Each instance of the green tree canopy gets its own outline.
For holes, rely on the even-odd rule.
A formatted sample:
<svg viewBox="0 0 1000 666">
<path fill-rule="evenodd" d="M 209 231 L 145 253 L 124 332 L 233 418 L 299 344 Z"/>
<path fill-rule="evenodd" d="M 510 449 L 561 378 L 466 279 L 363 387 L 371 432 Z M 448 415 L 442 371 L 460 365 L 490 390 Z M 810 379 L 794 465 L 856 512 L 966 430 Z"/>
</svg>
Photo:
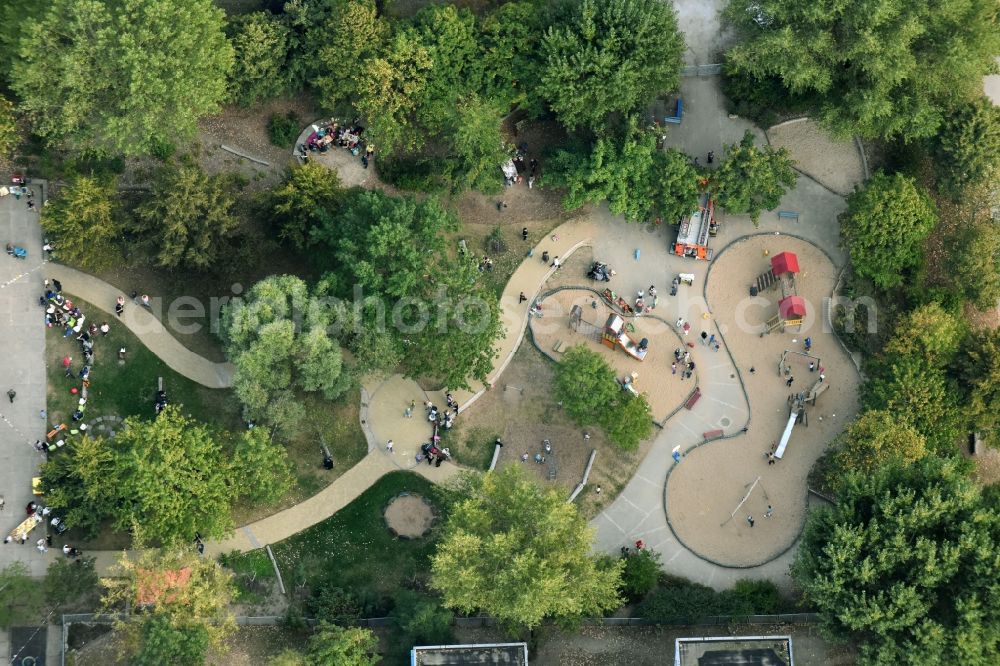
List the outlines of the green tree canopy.
<svg viewBox="0 0 1000 666">
<path fill-rule="evenodd" d="M 880 288 L 891 288 L 901 284 L 907 271 L 918 265 L 921 259 L 923 243 L 936 225 L 937 218 L 934 206 L 928 195 L 916 185 L 914 180 L 901 174 L 887 175 L 879 172 L 847 198 L 848 208 L 841 221 L 841 233 L 847 245 L 855 273 L 859 276 L 869 278 Z"/>
<path fill-rule="evenodd" d="M 626 221 L 648 221 L 656 215 L 672 223 L 696 210 L 698 203 L 698 175 L 689 158 L 675 150 L 657 150 L 655 136 L 649 132 L 639 131 L 632 122 L 624 139 L 614 136 L 599 137 L 592 145 L 588 154 L 581 148 L 557 151 L 548 162 L 544 179 L 546 185 L 567 188 L 562 205 L 568 210 L 574 210 L 588 203 L 598 203 L 607 199 L 611 212 L 625 216 Z"/>
<path fill-rule="evenodd" d="M 278 17 L 265 10 L 239 15 L 227 25 L 234 52 L 234 63 L 229 82 L 229 98 L 243 106 L 250 106 L 259 101 L 275 97 L 283 92 L 288 83 L 286 65 L 289 49 L 290 28 Z M 337 30 L 331 33 L 333 38 L 347 31 Z M 331 72 L 340 72 L 339 68 Z"/>
<path fill-rule="evenodd" d="M 958 365 L 960 384 L 966 397 L 973 428 L 981 434 L 989 445 L 1000 448 L 1000 331 L 994 330 L 970 335 L 963 346 Z"/>
<path fill-rule="evenodd" d="M 970 224 L 964 236 L 955 267 L 955 285 L 976 307 L 985 310 L 996 306 L 1000 299 L 1000 225 L 992 221 Z"/>
<path fill-rule="evenodd" d="M 957 200 L 969 186 L 988 182 L 1000 168 L 1000 108 L 994 106 L 988 98 L 982 96 L 960 106 L 945 117 L 940 130 L 933 139 L 932 145 L 938 189 Z"/>
<path fill-rule="evenodd" d="M 482 75 L 482 60 L 474 17 L 469 9 L 460 9 L 450 4 L 430 4 L 419 11 L 414 20 L 415 33 L 430 57 L 430 67 L 428 71 L 426 84 L 422 89 L 417 102 L 417 119 L 423 126 L 433 128 L 453 113 L 456 99 L 464 92 L 481 88 Z"/>
<path fill-rule="evenodd" d="M 808 603 L 819 610 L 826 628 L 837 636 L 853 640 L 860 648 L 863 664 L 917 663 L 987 665 L 996 663 L 1000 652 L 1000 618 L 991 610 L 1000 606 L 1000 590 L 993 574 L 1000 555 L 1000 513 L 960 471 L 957 463 L 930 456 L 907 467 L 890 466 L 873 473 L 856 473 L 847 478 L 835 507 L 811 513 L 792 572 Z"/>
<path fill-rule="evenodd" d="M 318 32 L 323 32 L 322 43 L 315 57 L 321 65 L 321 73 L 313 79 L 312 83 L 316 88 L 322 105 L 329 109 L 337 109 L 355 99 L 361 89 L 357 81 L 357 73 L 367 61 L 376 57 L 382 52 L 390 31 L 387 20 L 380 16 L 373 0 L 348 0 L 344 2 L 332 3 L 332 17 L 318 25 Z M 339 26 L 331 31 L 327 26 Z"/>
<path fill-rule="evenodd" d="M 922 435 L 931 449 L 943 453 L 951 452 L 960 433 L 960 425 L 963 421 L 963 409 L 959 403 L 957 387 L 948 379 L 943 368 L 936 362 L 930 363 L 916 356 L 897 358 L 865 385 L 862 400 L 865 407 L 869 409 L 887 411 L 895 416 L 898 422 L 910 425 Z"/>
<path fill-rule="evenodd" d="M 606 362 L 602 356 L 581 344 L 571 348 L 564 353 L 555 370 L 555 395 L 571 418 L 580 423 L 596 423 L 603 412 L 612 404 L 616 402 L 621 389 L 617 383 L 614 369 Z"/>
<path fill-rule="evenodd" d="M 1000 24 L 993 0 L 948 0 L 944 2 L 881 0 L 851 4 L 797 0 L 731 0 L 724 14 L 746 37 L 726 54 L 731 64 L 758 79 L 777 76 L 792 94 L 815 93 L 822 98 L 819 115 L 825 125 L 844 136 L 859 134 L 867 138 L 894 137 L 908 139 L 933 135 L 956 99 L 969 99 L 982 93 L 982 77 L 989 72 L 1000 49 Z"/>
<path fill-rule="evenodd" d="M 327 215 L 321 225 L 313 229 L 310 240 L 318 247 L 333 250 L 322 254 L 330 270 L 324 281 L 325 288 L 342 298 L 360 299 L 363 310 L 362 328 L 376 327 L 379 335 L 390 336 L 396 349 L 405 350 L 403 370 L 414 375 L 433 377 L 452 389 L 466 386 L 470 377 L 483 382 L 492 368 L 497 340 L 502 333 L 496 296 L 482 285 L 472 257 L 448 258 L 444 233 L 457 229 L 457 219 L 432 198 L 424 201 L 394 197 L 372 191 L 353 191 L 346 197 L 337 216 Z M 357 337 L 358 331 L 349 331 L 349 337 Z"/>
<path fill-rule="evenodd" d="M 378 639 L 370 629 L 357 627 L 346 628 L 324 622 L 321 622 L 316 628 L 313 635 L 310 639 L 308 655 L 311 663 L 324 666 L 375 666 L 381 660 L 377 653 Z"/>
<path fill-rule="evenodd" d="M 842 478 L 851 473 L 872 474 L 889 465 L 904 465 L 913 463 L 927 455 L 925 439 L 914 427 L 890 412 L 873 410 L 862 413 L 835 442 L 833 456 L 834 472 L 834 486 Z"/>
<path fill-rule="evenodd" d="M 897 321 L 892 336 L 883 349 L 883 356 L 890 360 L 903 357 L 913 357 L 918 358 L 929 364 L 936 363 L 947 366 L 955 356 L 963 339 L 965 325 L 956 315 L 946 310 L 938 303 L 933 302 L 918 307 L 907 313 Z"/>
<path fill-rule="evenodd" d="M 292 486 L 294 482 L 291 465 L 284 447 L 279 443 L 262 427 L 246 430 L 235 436 L 235 442 L 232 446 L 231 472 L 234 482 L 238 484 L 241 496 L 256 504 L 270 504 L 278 501 Z"/>
<path fill-rule="evenodd" d="M 208 427 L 182 415 L 178 406 L 168 406 L 151 422 L 134 417 L 128 418 L 113 440 L 106 443 L 113 453 L 109 475 L 100 482 L 112 486 L 114 495 L 121 503 L 112 515 L 116 528 L 132 531 L 135 541 L 143 545 L 155 542 L 170 544 L 189 542 L 199 532 L 208 539 L 221 536 L 233 527 L 230 508 L 238 493 L 237 480 L 232 478 L 226 458 L 215 437 Z"/>
<path fill-rule="evenodd" d="M 33 131 L 51 142 L 67 142 L 75 147 L 100 149 L 132 155 L 150 153 L 152 148 L 194 135 L 197 118 L 217 111 L 226 93 L 227 76 L 233 61 L 233 50 L 223 32 L 224 14 L 208 0 L 53 0 L 42 18 L 26 27 L 11 83 L 21 102 L 21 109 L 33 119 Z"/>
<path fill-rule="evenodd" d="M 506 2 L 482 17 L 480 25 L 483 66 L 483 93 L 486 98 L 511 107 L 517 104 L 533 109 L 538 106 L 534 82 L 538 80 L 538 70 L 540 65 L 535 56 L 540 51 L 543 32 L 541 23 L 543 16 L 532 2 Z"/>
<path fill-rule="evenodd" d="M 146 550 L 134 560 L 124 553 L 119 561 L 115 577 L 101 580 L 106 590 L 103 602 L 105 612 L 114 612 L 126 607 L 144 606 L 146 612 L 118 619 L 116 629 L 123 638 L 123 646 L 131 655 L 129 663 L 156 666 L 169 663 L 184 666 L 202 665 L 210 647 L 224 649 L 223 640 L 236 630 L 235 619 L 228 608 L 234 593 L 232 574 L 212 559 L 203 558 L 191 551 L 162 551 Z"/>
<path fill-rule="evenodd" d="M 642 440 L 648 438 L 652 431 L 652 414 L 645 395 L 634 396 L 622 390 L 616 379 L 615 371 L 602 356 L 583 345 L 577 345 L 566 352 L 555 368 L 555 394 L 572 419 L 581 425 L 597 424 L 603 429 L 612 442 L 626 450 L 634 450 Z"/>
<path fill-rule="evenodd" d="M 401 28 L 393 35 L 379 54 L 366 60 L 354 76 L 357 88 L 356 108 L 368 121 L 366 133 L 372 145 L 385 156 L 399 150 L 414 150 L 423 144 L 423 136 L 413 128 L 413 114 L 424 94 L 434 62 L 431 54 L 422 43 L 419 35 L 411 28 Z"/>
<path fill-rule="evenodd" d="M 19 135 L 16 122 L 15 111 L 14 105 L 6 98 L 0 95 L 0 159 L 9 157 L 19 142 Z"/>
<path fill-rule="evenodd" d="M 309 161 L 302 165 L 290 167 L 286 173 L 284 182 L 269 193 L 273 221 L 280 229 L 279 236 L 283 239 L 291 242 L 300 249 L 304 249 L 311 229 L 321 221 L 323 214 L 336 211 L 343 194 L 339 178 L 336 172 L 315 161 Z"/>
<path fill-rule="evenodd" d="M 329 400 L 335 399 L 350 386 L 350 374 L 344 371 L 340 347 L 330 335 L 332 331 L 331 309 L 310 293 L 306 284 L 296 276 L 270 276 L 255 284 L 241 301 L 235 302 L 223 312 L 222 329 L 227 355 L 236 367 L 234 390 L 253 418 L 264 418 L 281 427 L 296 428 L 305 417 L 304 409 L 295 398 L 294 390 L 317 393 Z"/>
<path fill-rule="evenodd" d="M 15 623 L 32 622 L 37 622 L 43 617 L 42 610 L 43 600 L 42 595 L 38 593 L 39 583 L 31 577 L 31 572 L 24 563 L 17 561 L 10 563 L 0 571 L 0 627 L 5 630 Z"/>
<path fill-rule="evenodd" d="M 119 244 L 122 228 L 119 210 L 115 202 L 117 183 L 112 179 L 100 179 L 90 176 L 78 176 L 58 193 L 41 211 L 41 225 L 47 236 L 56 243 L 57 256 L 65 263 L 93 271 L 104 269 L 118 261 L 121 256 Z"/>
<path fill-rule="evenodd" d="M 598 129 L 609 115 L 643 111 L 656 95 L 677 88 L 684 44 L 672 5 L 654 0 L 584 0 L 579 3 L 567 3 L 562 11 L 557 10 L 542 40 L 540 56 L 543 62 L 538 93 L 566 127 Z"/>
<path fill-rule="evenodd" d="M 239 225 L 239 220 L 233 213 L 234 198 L 227 180 L 220 175 L 208 175 L 196 164 L 181 165 L 171 164 L 159 169 L 151 195 L 135 212 L 139 233 L 143 235 L 156 264 L 166 268 L 184 268 L 204 270 L 213 266 L 224 251 L 229 240 Z"/>
<path fill-rule="evenodd" d="M 797 180 L 797 173 L 793 167 L 794 163 L 785 148 L 774 149 L 770 146 L 756 147 L 754 134 L 748 129 L 740 143 L 725 146 L 725 155 L 720 166 L 712 175 L 712 185 L 718 202 L 730 213 L 749 214 L 756 226 L 761 212 L 775 208 L 787 190 L 793 187 Z"/>
<path fill-rule="evenodd" d="M 454 178 L 456 189 L 469 188 L 486 193 L 496 193 L 502 191 L 502 173 L 499 166 L 507 160 L 512 150 L 505 143 L 501 134 L 502 116 L 501 108 L 494 103 L 475 94 L 470 95 L 457 99 L 444 132 L 454 160 Z"/>
<path fill-rule="evenodd" d="M 535 628 L 546 618 L 569 620 L 615 608 L 622 602 L 618 592 L 622 564 L 617 561 L 600 568 L 590 553 L 593 533 L 572 503 L 554 489 L 544 490 L 526 478 L 518 466 L 510 466 L 472 479 L 468 487 L 470 495 L 456 505 L 448 519 L 432 562 L 432 587 L 443 595 L 444 605 L 460 612 L 485 611 L 508 627 Z"/>
</svg>

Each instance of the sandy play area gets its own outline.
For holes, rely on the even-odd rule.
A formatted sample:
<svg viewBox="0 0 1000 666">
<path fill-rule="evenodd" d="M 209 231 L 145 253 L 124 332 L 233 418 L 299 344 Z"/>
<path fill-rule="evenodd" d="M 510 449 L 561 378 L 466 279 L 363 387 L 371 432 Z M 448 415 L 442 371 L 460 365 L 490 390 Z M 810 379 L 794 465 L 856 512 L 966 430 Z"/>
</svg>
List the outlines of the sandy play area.
<svg viewBox="0 0 1000 666">
<path fill-rule="evenodd" d="M 676 535 L 695 553 L 721 564 L 740 567 L 759 565 L 784 551 L 796 540 L 802 528 L 806 510 L 806 476 L 829 442 L 853 419 L 857 411 L 858 372 L 831 332 L 824 330 L 822 310 L 836 279 L 836 268 L 816 246 L 785 236 L 759 235 L 725 249 L 712 263 L 707 285 L 707 298 L 746 386 L 752 416 L 748 432 L 735 438 L 716 441 L 688 450 L 669 478 L 666 490 L 667 517 Z M 765 250 L 772 256 L 783 251 L 795 252 L 801 269 L 795 281 L 797 295 L 806 298 L 807 315 L 801 331 L 792 329 L 760 337 L 763 322 L 776 313 L 780 291 L 770 290 L 750 299 L 748 288 L 757 275 L 771 267 Z M 808 389 L 817 380 L 820 366 L 830 387 L 807 410 L 808 425 L 796 424 L 783 458 L 770 465 L 766 456 L 781 435 L 789 416 L 788 395 Z M 790 350 L 791 388 L 778 370 L 783 351 Z M 802 354 L 805 335 L 812 337 L 812 359 Z M 748 501 L 730 518 L 731 514 L 753 485 Z M 808 362 L 817 363 L 814 372 L 809 371 Z M 774 509 L 770 518 L 765 516 L 769 505 Z"/>
<path fill-rule="evenodd" d="M 767 130 L 766 134 L 772 146 L 776 148 L 785 147 L 795 161 L 798 169 L 832 190 L 845 196 L 853 191 L 855 185 L 861 182 L 864 176 L 861 158 L 853 140 L 836 140 L 811 119 L 798 119 L 777 125 Z"/>
<path fill-rule="evenodd" d="M 384 517 L 389 528 L 397 535 L 403 538 L 413 539 L 423 536 L 430 528 L 434 519 L 433 511 L 423 498 L 417 495 L 409 494 L 404 494 L 393 499 L 385 509 Z"/>
<path fill-rule="evenodd" d="M 611 364 L 620 379 L 634 373 L 639 376 L 635 382 L 638 390 L 646 394 L 655 420 L 661 422 L 687 397 L 698 381 L 697 363 L 692 377 L 685 380 L 679 366 L 675 375 L 671 369 L 676 348 L 686 349 L 673 324 L 660 319 L 655 314 L 624 318 L 636 328 L 629 335 L 636 341 L 647 338 L 649 350 L 643 361 L 637 360 L 620 349 L 611 349 L 600 343 L 604 324 L 613 312 L 604 299 L 587 289 L 564 289 L 542 297 L 543 316 L 530 319 L 530 332 L 539 348 L 557 362 L 562 353 L 555 350 L 562 344 L 564 351 L 581 343 L 599 353 Z M 582 319 L 576 330 L 570 325 L 570 311 L 575 304 L 583 309 Z M 636 294 L 629 293 L 620 295 L 632 301 Z M 601 293 L 606 286 L 598 286 Z M 600 283 L 607 286 L 614 283 Z"/>
</svg>

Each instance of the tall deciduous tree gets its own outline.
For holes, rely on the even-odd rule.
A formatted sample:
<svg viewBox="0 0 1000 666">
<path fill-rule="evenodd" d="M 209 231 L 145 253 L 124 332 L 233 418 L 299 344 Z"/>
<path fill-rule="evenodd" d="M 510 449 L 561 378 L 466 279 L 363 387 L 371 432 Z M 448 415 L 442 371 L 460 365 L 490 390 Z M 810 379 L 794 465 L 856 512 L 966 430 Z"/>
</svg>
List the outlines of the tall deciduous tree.
<svg viewBox="0 0 1000 666">
<path fill-rule="evenodd" d="M 879 173 L 848 197 L 848 208 L 842 219 L 841 233 L 848 247 L 854 271 L 860 276 L 869 278 L 880 288 L 891 288 L 901 284 L 907 271 L 913 269 L 920 262 L 922 245 L 935 226 L 937 218 L 934 206 L 928 195 L 918 187 L 914 180 L 901 174 L 888 175 Z"/>
<path fill-rule="evenodd" d="M 537 109 L 538 105 L 536 87 L 539 65 L 534 55 L 539 52 L 543 32 L 541 24 L 542 14 L 532 2 L 506 2 L 482 17 L 480 27 L 480 39 L 483 51 L 483 94 L 487 98 L 511 107 L 517 104 L 527 108 Z"/>
<path fill-rule="evenodd" d="M 960 425 L 963 421 L 963 409 L 958 400 L 958 391 L 937 362 L 929 362 L 917 356 L 895 358 L 881 373 L 866 384 L 862 403 L 869 409 L 885 410 L 895 415 L 900 422 L 912 425 L 926 440 L 931 449 L 944 453 L 952 451 L 960 432 Z"/>
<path fill-rule="evenodd" d="M 457 504 L 449 517 L 432 562 L 432 586 L 443 595 L 444 605 L 462 612 L 485 611 L 508 627 L 535 628 L 544 619 L 570 620 L 616 607 L 622 602 L 619 593 L 621 562 L 612 562 L 601 568 L 590 554 L 592 532 L 575 506 L 554 490 L 543 490 L 526 478 L 517 466 L 510 466 L 499 472 L 490 472 L 473 480 L 469 487 L 471 495 Z"/>
<path fill-rule="evenodd" d="M 159 171 L 151 196 L 135 212 L 141 234 L 145 237 L 156 264 L 166 268 L 186 268 L 202 270 L 212 267 L 225 248 L 225 243 L 239 226 L 239 220 L 233 213 L 234 198 L 225 179 L 217 175 L 207 175 L 197 164 L 180 165 L 170 164 Z"/>
<path fill-rule="evenodd" d="M 793 167 L 794 163 L 785 148 L 774 149 L 770 146 L 756 147 L 754 134 L 748 130 L 739 144 L 725 146 L 725 156 L 719 168 L 712 174 L 712 186 L 718 201 L 729 213 L 748 214 L 756 226 L 762 210 L 770 210 L 777 206 L 787 189 L 793 188 L 797 180 L 797 173 Z"/>
<path fill-rule="evenodd" d="M 1000 168 L 1000 108 L 994 106 L 988 98 L 981 96 L 970 102 L 960 106 L 944 119 L 941 129 L 933 139 L 934 167 L 937 177 L 938 188 L 956 200 L 960 197 L 967 187 L 987 182 Z"/>
<path fill-rule="evenodd" d="M 356 74 L 369 59 L 376 57 L 380 54 L 389 35 L 390 29 L 385 19 L 381 17 L 373 0 L 348 0 L 333 4 L 331 17 L 320 24 L 316 30 L 322 32 L 322 44 L 315 57 L 321 65 L 321 73 L 312 80 L 312 85 L 316 87 L 321 102 L 325 108 L 336 109 L 353 100 L 360 90 Z M 326 26 L 338 26 L 338 29 L 330 30 Z"/>
<path fill-rule="evenodd" d="M 850 473 L 873 474 L 885 466 L 910 464 L 924 457 L 927 453 L 925 439 L 916 429 L 890 412 L 878 410 L 864 412 L 837 440 L 833 459 L 836 481 Z"/>
<path fill-rule="evenodd" d="M 981 93 L 983 75 L 989 72 L 1000 47 L 1000 20 L 993 0 L 948 0 L 944 2 L 879 0 L 857 5 L 803 0 L 731 0 L 724 14 L 747 38 L 728 52 L 726 59 L 737 68 L 761 79 L 776 75 L 792 93 L 818 93 L 823 99 L 819 113 L 824 123 L 839 134 L 908 139 L 933 135 L 956 99 L 967 99 Z"/>
<path fill-rule="evenodd" d="M 19 138 L 16 121 L 14 104 L 0 94 L 0 159 L 9 157 L 17 145 Z"/>
<path fill-rule="evenodd" d="M 470 94 L 456 101 L 445 132 L 455 160 L 455 178 L 459 187 L 475 189 L 485 193 L 496 193 L 502 190 L 502 173 L 498 167 L 509 157 L 511 149 L 505 143 L 501 134 L 502 114 L 497 105 L 474 94 Z"/>
<path fill-rule="evenodd" d="M 234 51 L 234 63 L 229 82 L 229 98 L 243 106 L 251 106 L 256 102 L 274 97 L 282 93 L 288 84 L 286 65 L 289 49 L 289 28 L 280 18 L 266 11 L 259 11 L 237 16 L 228 26 Z M 333 37 L 344 31 L 333 31 Z"/>
<path fill-rule="evenodd" d="M 975 333 L 967 338 L 960 355 L 958 365 L 960 382 L 968 401 L 970 418 L 973 428 L 982 435 L 988 444 L 995 447 L 1000 447 L 1000 331 L 994 331 Z"/>
<path fill-rule="evenodd" d="M 295 398 L 294 390 L 318 393 L 330 401 L 342 394 L 350 385 L 350 376 L 344 372 L 340 348 L 329 335 L 331 322 L 329 308 L 309 294 L 307 285 L 300 278 L 285 275 L 269 277 L 255 284 L 242 301 L 234 303 L 223 312 L 222 326 L 227 355 L 237 368 L 233 382 L 235 391 L 253 418 L 264 418 L 281 427 L 295 429 L 305 417 L 304 409 Z"/>
<path fill-rule="evenodd" d="M 206 537 L 220 537 L 232 527 L 231 505 L 239 493 L 238 483 L 229 473 L 229 467 L 219 443 L 208 427 L 183 416 L 177 406 L 167 406 L 152 422 L 130 416 L 110 444 L 113 454 L 111 473 L 103 482 L 112 486 L 121 503 L 114 513 L 114 525 L 123 530 L 131 530 L 136 541 L 141 544 L 156 542 L 171 544 L 188 542 L 199 532 Z"/>
<path fill-rule="evenodd" d="M 291 466 L 285 448 L 273 438 L 267 430 L 262 428 L 255 428 L 241 432 L 233 442 L 230 472 L 233 480 L 238 486 L 240 495 L 251 502 L 259 504 L 269 504 L 277 501 L 292 487 L 293 481 Z"/>
<path fill-rule="evenodd" d="M 97 271 L 107 267 L 120 259 L 121 253 L 119 245 L 122 228 L 118 209 L 114 199 L 116 192 L 116 182 L 112 179 L 101 179 L 90 176 L 78 176 L 42 209 L 41 224 L 45 232 L 57 245 L 57 256 L 61 261 L 89 270 Z"/>
<path fill-rule="evenodd" d="M 398 149 L 411 150 L 418 148 L 423 142 L 422 136 L 414 130 L 412 116 L 426 88 L 433 62 L 430 52 L 422 45 L 419 35 L 411 28 L 403 28 L 390 38 L 380 54 L 365 61 L 360 68 L 355 78 L 357 87 L 357 109 L 368 121 L 367 133 L 373 145 L 383 154 L 390 154 Z"/>
<path fill-rule="evenodd" d="M 308 655 L 312 663 L 345 666 L 376 666 L 381 660 L 377 653 L 378 639 L 370 629 L 358 627 L 346 628 L 324 622 L 318 625 L 310 639 Z"/>
<path fill-rule="evenodd" d="M 148 154 L 153 147 L 193 136 L 198 117 L 217 111 L 226 93 L 227 76 L 233 61 L 233 51 L 223 32 L 224 14 L 208 0 L 53 0 L 42 19 L 29 25 L 20 43 L 20 57 L 15 63 L 12 87 L 22 101 L 21 108 L 32 118 L 34 131 L 52 142 L 66 141 L 75 146 L 130 154 Z"/>
<path fill-rule="evenodd" d="M 677 89 L 684 44 L 672 5 L 655 0 L 584 0 L 579 3 L 567 4 L 564 11 L 559 11 L 542 40 L 541 57 L 544 62 L 538 92 L 564 125 L 570 128 L 582 127 L 598 129 L 610 114 L 641 111 L 657 94 Z"/>
<path fill-rule="evenodd" d="M 474 17 L 468 9 L 461 9 L 449 4 L 431 4 L 421 10 L 414 19 L 415 32 L 431 59 L 426 84 L 420 94 L 416 114 L 419 121 L 425 127 L 436 127 L 453 112 L 455 101 L 465 91 L 479 89 L 482 81 L 482 59 Z"/>
<path fill-rule="evenodd" d="M 959 469 L 957 463 L 930 456 L 908 467 L 887 467 L 873 473 L 851 475 L 845 482 L 835 507 L 811 513 L 792 572 L 809 603 L 820 611 L 825 626 L 837 636 L 853 640 L 860 647 L 863 664 L 915 663 L 984 666 L 996 663 L 1000 652 L 1000 617 L 992 610 L 1000 606 L 1000 590 L 993 574 L 1000 555 L 1000 512 Z"/>
<path fill-rule="evenodd" d="M 283 239 L 292 243 L 300 249 L 304 249 L 311 229 L 323 219 L 324 214 L 331 214 L 336 211 L 343 193 L 339 179 L 335 171 L 315 161 L 310 161 L 302 165 L 289 168 L 282 184 L 270 192 L 270 203 L 273 221 L 280 227 L 279 236 Z"/>
<path fill-rule="evenodd" d="M 123 638 L 123 647 L 131 654 L 129 662 L 142 665 L 177 664 L 183 666 L 196 666 L 203 663 L 209 648 L 224 649 L 224 639 L 236 630 L 235 619 L 228 608 L 234 593 L 232 574 L 212 559 L 203 558 L 190 551 L 169 551 L 147 550 L 134 559 L 125 554 L 119 560 L 115 577 L 101 580 L 106 590 L 103 603 L 106 610 L 114 612 L 126 607 L 145 606 L 146 612 L 117 620 L 116 629 Z"/>
<path fill-rule="evenodd" d="M 985 310 L 1000 305 L 1000 226 L 992 220 L 971 225 L 959 250 L 955 267 L 955 284 L 976 307 Z"/>
<path fill-rule="evenodd" d="M 312 232 L 312 242 L 333 251 L 324 255 L 331 269 L 323 283 L 334 295 L 344 298 L 361 298 L 364 304 L 362 327 L 374 327 L 392 337 L 398 350 L 405 351 L 403 370 L 411 374 L 432 377 L 452 388 L 466 387 L 470 378 L 484 382 L 495 358 L 495 343 L 502 333 L 496 296 L 481 285 L 475 263 L 470 257 L 448 258 L 444 233 L 457 229 L 457 220 L 435 200 L 418 201 L 370 191 L 354 191 L 346 197 L 338 216 L 328 218 Z"/>
</svg>

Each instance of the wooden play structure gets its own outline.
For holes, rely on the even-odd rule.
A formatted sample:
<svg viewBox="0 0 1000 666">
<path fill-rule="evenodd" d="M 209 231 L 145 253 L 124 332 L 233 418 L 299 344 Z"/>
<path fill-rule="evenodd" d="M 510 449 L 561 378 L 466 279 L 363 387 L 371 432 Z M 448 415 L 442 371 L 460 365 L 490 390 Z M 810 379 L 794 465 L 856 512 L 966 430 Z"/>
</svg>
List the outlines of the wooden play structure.
<svg viewBox="0 0 1000 666">
<path fill-rule="evenodd" d="M 708 247 L 709 237 L 717 234 L 718 228 L 714 214 L 714 203 L 708 193 L 701 195 L 698 208 L 693 214 L 679 221 L 677 238 L 674 245 L 674 255 L 701 260 L 711 260 L 715 252 Z"/>
<path fill-rule="evenodd" d="M 764 291 L 780 288 L 782 296 L 778 303 L 778 313 L 766 321 L 761 337 L 776 330 L 783 332 L 789 326 L 801 326 L 806 315 L 806 307 L 805 300 L 796 294 L 796 275 L 799 271 L 797 256 L 791 252 L 782 252 L 771 258 L 771 266 L 769 270 L 759 275 L 750 289 L 750 295 L 754 297 Z"/>
<path fill-rule="evenodd" d="M 643 361 L 648 352 L 648 340 L 644 338 L 637 343 L 628 333 L 624 319 L 619 314 L 612 314 L 608 318 L 604 328 L 601 341 L 603 345 L 611 349 L 620 348 L 627 354 L 637 360 Z"/>
</svg>

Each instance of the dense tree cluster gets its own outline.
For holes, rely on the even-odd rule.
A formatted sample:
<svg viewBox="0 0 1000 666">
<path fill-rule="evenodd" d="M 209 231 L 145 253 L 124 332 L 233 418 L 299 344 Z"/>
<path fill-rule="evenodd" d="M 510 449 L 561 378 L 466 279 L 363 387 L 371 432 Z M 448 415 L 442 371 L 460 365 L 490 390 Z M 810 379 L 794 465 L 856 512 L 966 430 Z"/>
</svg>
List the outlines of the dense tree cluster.
<svg viewBox="0 0 1000 666">
<path fill-rule="evenodd" d="M 972 98 L 982 90 L 982 77 L 992 70 L 994 57 L 1000 52 L 1000 17 L 992 0 L 911 1 L 875 0 L 864 5 L 812 0 L 731 0 L 724 15 L 744 38 L 726 54 L 732 71 L 760 81 L 775 77 L 789 94 L 811 96 L 820 119 L 839 135 L 910 139 L 932 136 L 948 115 L 955 101 Z"/>
<path fill-rule="evenodd" d="M 252 501 L 273 502 L 291 487 L 290 469 L 283 448 L 262 428 L 236 434 L 220 433 L 181 414 L 176 406 L 168 406 L 153 422 L 130 417 L 113 440 L 85 437 L 76 440 L 69 450 L 50 459 L 41 469 L 48 505 L 64 514 L 67 525 L 90 535 L 108 518 L 118 529 L 130 531 L 138 544 L 176 544 L 189 542 L 198 532 L 208 539 L 224 535 L 232 526 L 231 507 L 240 497 Z"/>
</svg>

